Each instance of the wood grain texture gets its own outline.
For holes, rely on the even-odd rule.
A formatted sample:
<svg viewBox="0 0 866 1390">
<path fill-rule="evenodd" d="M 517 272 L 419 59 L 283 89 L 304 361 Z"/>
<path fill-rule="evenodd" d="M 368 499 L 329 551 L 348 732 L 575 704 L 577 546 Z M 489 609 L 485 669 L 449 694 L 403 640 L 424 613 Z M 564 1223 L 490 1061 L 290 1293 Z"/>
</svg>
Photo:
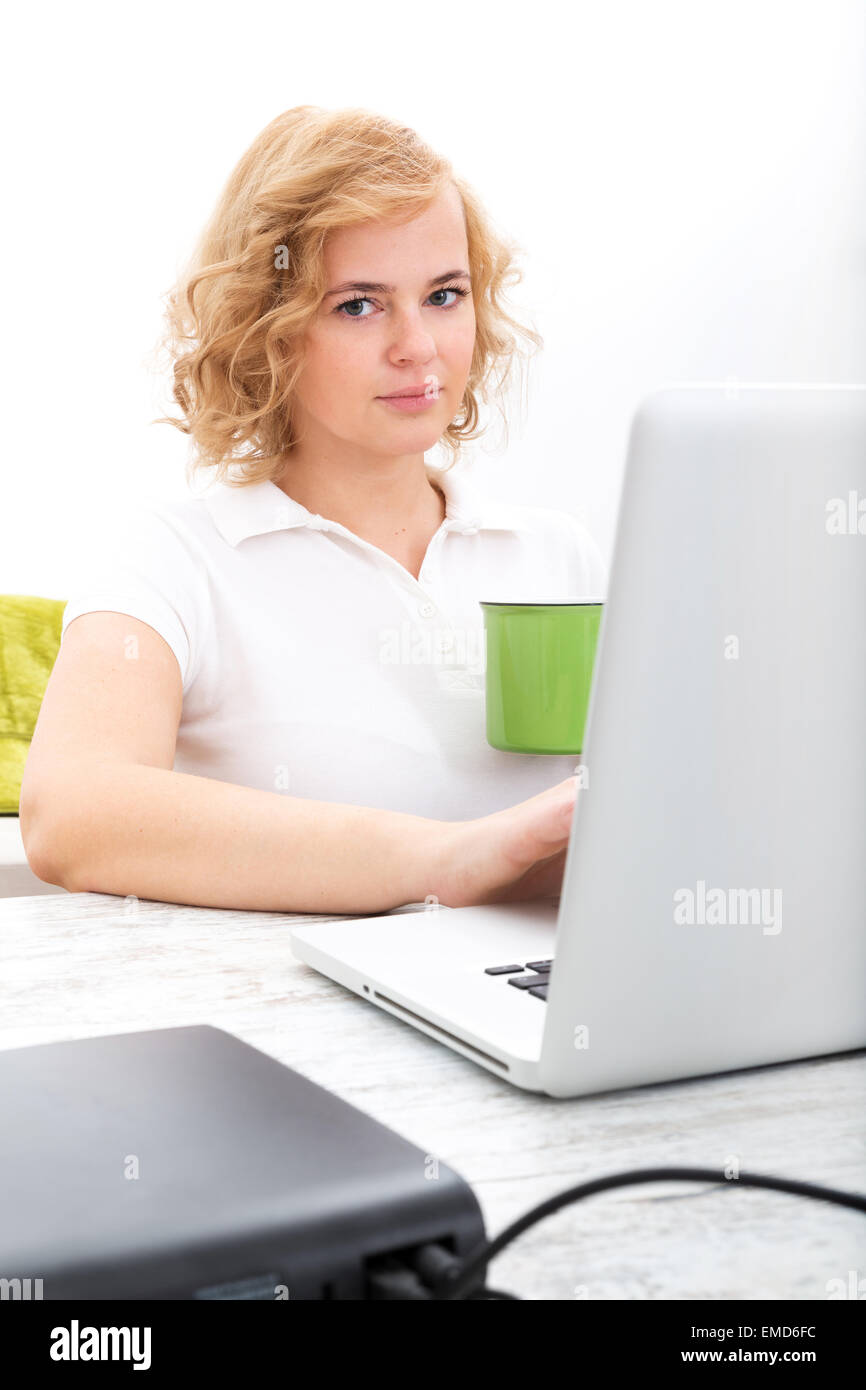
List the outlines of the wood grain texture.
<svg viewBox="0 0 866 1390">
<path fill-rule="evenodd" d="M 479 1198 L 490 1237 L 534 1205 L 569 1186 L 614 1171 L 663 1165 L 705 1165 L 720 1171 L 734 1156 L 743 1170 L 809 1180 L 849 1190 L 866 1191 L 866 1053 L 862 1052 L 572 1100 L 557 1100 L 520 1091 L 406 1024 L 367 1003 L 293 958 L 287 929 L 294 923 L 327 918 L 179 906 L 100 894 L 62 894 L 0 900 L 0 1049 L 130 1030 L 208 1023 L 223 1028 L 331 1090 L 463 1174 Z M 676 1300 L 827 1299 L 829 1279 L 866 1278 L 866 1217 L 823 1203 L 728 1184 L 718 1186 L 672 1183 L 618 1190 L 562 1210 L 525 1233 L 490 1265 L 490 1283 L 529 1299 Z"/>
</svg>

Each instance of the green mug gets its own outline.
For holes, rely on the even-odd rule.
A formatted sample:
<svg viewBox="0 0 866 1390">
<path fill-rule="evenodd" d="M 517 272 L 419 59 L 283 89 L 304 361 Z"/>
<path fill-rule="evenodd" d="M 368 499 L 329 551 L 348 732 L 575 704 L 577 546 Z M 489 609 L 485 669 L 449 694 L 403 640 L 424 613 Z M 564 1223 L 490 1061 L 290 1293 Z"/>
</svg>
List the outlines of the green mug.
<svg viewBox="0 0 866 1390">
<path fill-rule="evenodd" d="M 482 601 L 486 654 L 486 737 L 491 746 L 504 751 L 549 754 L 576 754 L 581 752 L 603 605 L 603 599 L 541 602 L 508 602 Z"/>
</svg>

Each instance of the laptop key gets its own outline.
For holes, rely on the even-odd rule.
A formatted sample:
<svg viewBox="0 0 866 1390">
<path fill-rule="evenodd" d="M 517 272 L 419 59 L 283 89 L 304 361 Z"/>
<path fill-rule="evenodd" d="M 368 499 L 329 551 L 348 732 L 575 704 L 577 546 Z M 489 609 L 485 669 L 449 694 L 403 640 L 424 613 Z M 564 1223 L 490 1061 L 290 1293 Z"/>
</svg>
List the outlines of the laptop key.
<svg viewBox="0 0 866 1390">
<path fill-rule="evenodd" d="M 540 972 L 544 972 L 549 971 L 554 959 L 525 962 L 525 969 Z"/>
<path fill-rule="evenodd" d="M 528 974 L 530 975 L 510 976 L 508 980 L 509 985 L 525 990 L 539 985 L 539 974 Z"/>
<path fill-rule="evenodd" d="M 519 964 L 509 964 L 507 965 L 494 966 L 485 968 L 484 973 L 495 975 L 508 973 L 521 972 L 524 967 Z"/>
<path fill-rule="evenodd" d="M 544 983 L 531 988 L 527 991 L 531 995 L 546 1000 L 549 986 L 548 983 Z"/>
</svg>

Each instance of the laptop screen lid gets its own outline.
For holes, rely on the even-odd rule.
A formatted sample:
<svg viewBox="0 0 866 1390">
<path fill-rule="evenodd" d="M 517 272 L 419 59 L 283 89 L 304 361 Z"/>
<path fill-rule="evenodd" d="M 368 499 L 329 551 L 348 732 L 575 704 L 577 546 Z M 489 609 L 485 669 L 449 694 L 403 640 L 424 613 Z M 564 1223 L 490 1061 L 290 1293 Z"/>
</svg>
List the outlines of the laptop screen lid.
<svg viewBox="0 0 866 1390">
<path fill-rule="evenodd" d="M 586 783 L 579 790 L 565 871 L 541 1060 L 541 1084 L 555 1096 L 643 1083 L 844 1050 L 866 1045 L 866 930 L 866 401 L 866 385 L 693 384 L 663 388 L 644 399 L 632 422 L 607 604 L 602 621 L 582 759 Z"/>
</svg>

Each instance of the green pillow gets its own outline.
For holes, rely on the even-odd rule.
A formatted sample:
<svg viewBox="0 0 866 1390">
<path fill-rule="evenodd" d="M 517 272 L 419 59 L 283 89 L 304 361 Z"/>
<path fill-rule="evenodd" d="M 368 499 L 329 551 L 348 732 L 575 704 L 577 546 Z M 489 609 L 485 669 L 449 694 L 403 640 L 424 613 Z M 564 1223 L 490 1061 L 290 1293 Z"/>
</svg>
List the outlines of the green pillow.
<svg viewBox="0 0 866 1390">
<path fill-rule="evenodd" d="M 60 646 L 62 617 L 67 601 L 34 596 L 13 594 L 0 596 L 0 814 L 18 815 L 21 783 L 28 752 L 45 689 Z"/>
</svg>

